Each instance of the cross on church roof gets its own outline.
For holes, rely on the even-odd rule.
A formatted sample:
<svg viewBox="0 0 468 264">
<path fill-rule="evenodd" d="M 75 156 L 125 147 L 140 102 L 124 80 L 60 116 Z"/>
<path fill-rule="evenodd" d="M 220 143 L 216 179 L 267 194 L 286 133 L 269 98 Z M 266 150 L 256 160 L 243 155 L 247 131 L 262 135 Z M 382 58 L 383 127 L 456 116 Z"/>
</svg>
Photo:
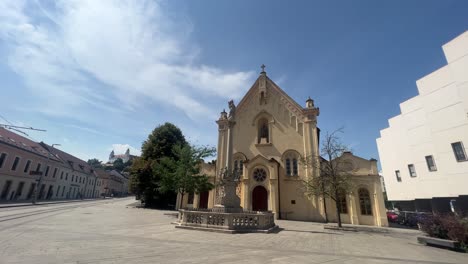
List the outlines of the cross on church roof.
<svg viewBox="0 0 468 264">
<path fill-rule="evenodd" d="M 265 67 L 267 67 L 263 64 L 261 65 L 262 71 L 261 73 L 265 73 Z"/>
</svg>

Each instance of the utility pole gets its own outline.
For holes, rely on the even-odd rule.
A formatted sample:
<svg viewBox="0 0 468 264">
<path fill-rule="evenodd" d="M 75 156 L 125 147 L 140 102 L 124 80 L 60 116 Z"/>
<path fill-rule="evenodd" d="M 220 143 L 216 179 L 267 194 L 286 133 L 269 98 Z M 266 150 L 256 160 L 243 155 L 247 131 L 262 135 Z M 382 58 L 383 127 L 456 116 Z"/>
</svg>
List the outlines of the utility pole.
<svg viewBox="0 0 468 264">
<path fill-rule="evenodd" d="M 32 203 L 32 204 L 36 204 L 38 192 L 38 187 L 39 189 L 42 182 L 43 173 L 40 173 L 40 176 L 38 180 L 37 179 L 38 184 L 37 184 L 35 189 L 33 198 Z M 47 164 L 46 162 L 45 167 L 46 169 L 50 162 L 50 150 L 48 150 L 47 159 Z M 54 146 L 60 146 L 60 144 L 52 144 L 51 147 L 54 148 Z"/>
</svg>

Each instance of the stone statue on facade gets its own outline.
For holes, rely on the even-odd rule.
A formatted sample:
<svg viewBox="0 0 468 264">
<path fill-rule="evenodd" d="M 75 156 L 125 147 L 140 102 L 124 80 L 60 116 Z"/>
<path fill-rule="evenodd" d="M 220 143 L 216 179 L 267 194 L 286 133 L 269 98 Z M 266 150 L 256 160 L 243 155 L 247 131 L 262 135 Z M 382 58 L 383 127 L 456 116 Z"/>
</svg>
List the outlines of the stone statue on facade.
<svg viewBox="0 0 468 264">
<path fill-rule="evenodd" d="M 230 111 L 229 112 L 229 120 L 233 120 L 235 116 L 236 107 L 233 100 L 230 100 L 228 103 Z"/>
<path fill-rule="evenodd" d="M 229 209 L 240 209 L 240 198 L 238 197 L 236 192 L 240 177 L 239 173 L 234 171 L 230 171 L 226 168 L 221 170 L 218 184 L 216 202 L 217 204 Z"/>
</svg>

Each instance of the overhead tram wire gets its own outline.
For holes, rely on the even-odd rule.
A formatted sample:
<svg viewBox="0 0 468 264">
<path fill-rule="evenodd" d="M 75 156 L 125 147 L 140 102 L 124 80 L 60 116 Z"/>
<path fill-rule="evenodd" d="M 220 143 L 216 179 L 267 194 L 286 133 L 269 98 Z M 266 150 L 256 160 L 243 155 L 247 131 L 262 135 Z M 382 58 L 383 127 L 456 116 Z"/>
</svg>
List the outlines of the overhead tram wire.
<svg viewBox="0 0 468 264">
<path fill-rule="evenodd" d="M 17 126 L 15 125 L 4 117 L 5 116 L 0 115 L 0 119 L 1 118 L 6 122 L 9 124 L 0 124 L 0 127 L 4 127 L 3 128 L 15 131 L 24 135 L 32 140 L 37 142 L 37 140 L 33 138 L 27 133 L 19 129 L 24 129 L 36 131 L 46 132 L 46 130 L 42 129 L 38 129 L 31 127 Z"/>
</svg>

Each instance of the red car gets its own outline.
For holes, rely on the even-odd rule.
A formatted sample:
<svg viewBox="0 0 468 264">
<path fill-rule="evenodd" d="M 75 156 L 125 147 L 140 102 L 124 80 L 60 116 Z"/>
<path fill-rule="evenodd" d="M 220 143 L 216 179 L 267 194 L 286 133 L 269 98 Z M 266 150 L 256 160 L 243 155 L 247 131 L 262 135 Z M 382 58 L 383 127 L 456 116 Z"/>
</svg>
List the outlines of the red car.
<svg viewBox="0 0 468 264">
<path fill-rule="evenodd" d="M 389 222 L 397 222 L 398 220 L 398 214 L 397 214 L 394 212 L 387 212 L 386 215 L 387 213 L 387 218 Z"/>
</svg>

